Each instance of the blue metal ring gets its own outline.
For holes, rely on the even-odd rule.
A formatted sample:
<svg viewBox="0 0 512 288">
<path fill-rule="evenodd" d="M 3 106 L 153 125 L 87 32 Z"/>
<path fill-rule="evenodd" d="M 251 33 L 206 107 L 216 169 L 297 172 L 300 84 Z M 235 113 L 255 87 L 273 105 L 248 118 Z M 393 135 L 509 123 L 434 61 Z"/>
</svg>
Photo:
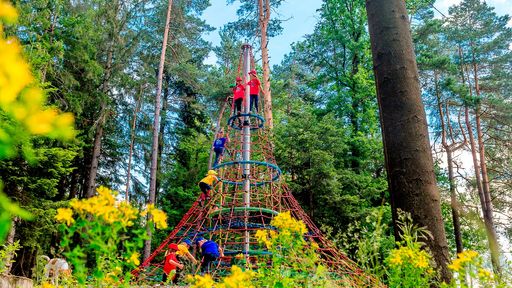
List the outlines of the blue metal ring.
<svg viewBox="0 0 512 288">
<path fill-rule="evenodd" d="M 234 124 L 236 118 L 239 118 L 247 116 L 250 117 L 255 118 L 259 120 L 259 123 L 257 127 L 251 127 L 250 130 L 255 130 L 263 128 L 264 124 L 265 121 L 263 117 L 258 114 L 239 114 L 241 115 L 237 115 L 231 116 L 228 120 L 228 126 L 229 126 L 236 130 L 242 130 L 243 127 L 239 127 L 239 126 Z"/>
<path fill-rule="evenodd" d="M 241 164 L 252 164 L 269 167 L 277 171 L 277 172 L 272 178 L 270 181 L 261 181 L 253 183 L 250 183 L 250 186 L 260 186 L 264 185 L 268 183 L 275 182 L 280 176 L 282 172 L 278 166 L 267 162 L 256 161 L 250 160 L 244 161 L 246 160 L 241 160 L 239 161 L 225 162 L 213 167 L 213 169 L 217 169 L 221 168 L 225 166 L 229 166 Z M 221 179 L 222 182 L 227 184 L 236 185 L 243 185 L 243 181 L 238 182 Z"/>
</svg>

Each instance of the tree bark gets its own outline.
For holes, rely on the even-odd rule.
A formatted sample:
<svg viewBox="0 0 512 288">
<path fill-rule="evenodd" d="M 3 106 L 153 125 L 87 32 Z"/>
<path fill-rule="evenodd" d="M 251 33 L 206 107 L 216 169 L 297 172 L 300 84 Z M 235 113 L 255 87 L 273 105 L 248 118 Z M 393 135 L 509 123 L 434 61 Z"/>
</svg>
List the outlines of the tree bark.
<svg viewBox="0 0 512 288">
<path fill-rule="evenodd" d="M 164 67 L 170 24 L 171 11 L 173 0 L 169 0 L 164 31 L 159 67 L 157 82 L 157 88 L 155 102 L 155 114 L 153 126 L 153 131 L 152 154 L 150 174 L 150 184 L 148 204 L 155 204 L 156 187 L 158 148 L 160 112 L 160 102 L 162 87 L 162 82 Z M 144 253 L 143 257 L 145 261 L 150 256 L 151 250 L 151 242 L 152 236 L 151 227 L 148 220 L 147 231 L 149 237 L 144 243 Z M 151 220 L 151 216 L 149 213 L 148 216 L 149 220 Z"/>
<path fill-rule="evenodd" d="M 140 88 L 138 98 L 136 101 L 136 104 L 131 125 L 130 138 L 129 157 L 128 161 L 126 186 L 125 193 L 125 199 L 127 203 L 129 200 L 129 190 L 131 178 L 131 166 L 132 162 L 133 150 L 135 138 L 137 115 L 140 109 L 142 103 L 143 85 L 141 85 Z"/>
<path fill-rule="evenodd" d="M 485 225 L 490 227 L 488 229 L 489 244 L 491 255 L 491 260 L 495 274 L 501 275 L 501 268 L 499 263 L 500 249 L 493 219 L 493 208 L 490 191 L 489 180 L 487 170 L 485 155 L 485 146 L 483 140 L 483 135 L 481 127 L 480 110 L 480 102 L 477 102 L 475 108 L 475 115 L 476 129 L 478 138 L 478 142 L 481 172 L 482 176 L 482 188 L 487 214 L 484 214 Z M 480 89 L 479 84 L 478 69 L 473 48 L 471 45 L 472 50 L 473 74 L 474 78 L 475 92 L 477 97 L 477 101 L 481 101 Z"/>
<path fill-rule="evenodd" d="M 95 191 L 97 171 L 98 171 L 99 157 L 101 153 L 101 143 L 103 135 L 103 127 L 106 120 L 106 103 L 102 101 L 101 106 L 100 115 L 97 123 L 93 146 L 91 163 L 88 177 L 88 181 L 86 193 L 86 198 L 94 197 L 94 191 Z"/>
<path fill-rule="evenodd" d="M 170 88 L 171 82 L 171 78 L 169 72 L 165 72 L 163 77 L 166 85 L 165 86 L 163 93 L 162 106 L 160 115 L 161 115 L 160 127 L 159 128 L 158 143 L 157 168 L 157 172 L 155 188 L 155 199 L 157 199 L 160 189 L 161 185 L 161 175 L 159 171 L 161 171 L 162 156 L 164 149 L 165 142 L 164 141 L 164 134 L 166 127 L 166 121 L 168 109 L 168 102 L 170 98 L 171 93 Z"/>
<path fill-rule="evenodd" d="M 440 198 L 435 178 L 433 161 L 431 153 L 425 112 L 420 93 L 419 79 L 406 10 L 404 0 L 367 0 L 366 5 L 375 75 L 383 138 L 384 149 L 395 231 L 395 236 L 398 236 L 397 217 L 397 211 L 400 209 L 411 214 L 414 222 L 427 228 L 433 236 L 425 241 L 433 255 L 442 280 L 448 283 L 451 279 L 451 274 L 446 266 L 450 260 L 440 205 Z"/>
<path fill-rule="evenodd" d="M 12 221 L 12 225 L 7 236 L 6 240 L 5 245 L 12 245 L 14 242 L 14 240 L 16 232 L 16 226 L 19 220 L 19 218 L 18 217 L 14 217 Z M 6 256 L 4 260 L 5 274 L 9 274 L 11 270 L 12 265 L 11 261 L 14 255 L 11 253 L 7 255 Z"/>
<path fill-rule="evenodd" d="M 101 102 L 100 114 L 98 119 L 96 123 L 96 128 L 93 147 L 91 163 L 88 178 L 88 182 L 86 192 L 86 199 L 94 196 L 99 159 L 101 152 L 101 144 L 103 135 L 104 127 L 108 115 L 106 99 L 102 99 Z M 105 70 L 105 76 L 102 84 L 101 91 L 105 98 L 108 93 L 110 84 L 110 80 L 112 72 L 113 56 L 113 40 L 111 40 L 108 47 L 106 67 Z"/>
<path fill-rule="evenodd" d="M 447 128 L 445 124 L 445 114 L 443 111 L 443 107 L 439 87 L 438 72 L 434 70 L 435 92 L 438 104 L 438 108 L 441 128 L 442 144 L 447 156 L 448 176 L 451 208 L 454 233 L 457 253 L 463 252 L 463 246 L 460 225 L 459 206 L 456 194 L 456 184 L 454 176 L 453 158 L 452 155 L 454 151 L 462 147 L 466 143 L 453 143 L 449 145 L 447 141 L 447 130 L 450 130 L 450 138 L 453 139 L 452 130 Z M 449 124 L 450 119 L 447 107 L 446 120 Z"/>
<path fill-rule="evenodd" d="M 270 6 L 270 0 L 258 0 L 259 14 L 259 23 L 261 34 L 261 43 L 260 41 L 261 49 L 262 61 L 263 75 L 263 79 L 264 113 L 266 124 L 269 129 L 273 129 L 272 102 L 271 92 L 270 85 L 270 70 L 268 52 L 268 44 L 267 31 L 269 23 L 271 11 Z"/>
<path fill-rule="evenodd" d="M 488 243 L 491 254 L 491 261 L 495 272 L 499 275 L 501 271 L 499 263 L 499 246 L 493 221 L 492 208 L 488 203 L 490 203 L 490 196 L 486 196 L 480 170 L 480 166 L 478 162 L 477 149 L 473 132 L 473 128 L 470 120 L 469 109 L 469 105 L 468 101 L 465 101 L 465 122 L 468 132 L 471 151 L 474 169 L 476 185 L 482 208 L 482 213 L 488 239 Z M 459 45 L 459 55 L 461 63 L 461 74 L 463 84 L 466 85 L 466 79 L 470 95 L 469 94 L 471 100 L 473 97 L 473 90 L 469 78 L 469 71 L 467 71 L 468 80 L 465 76 L 464 62 L 462 49 Z M 473 67 L 475 75 L 475 93 L 479 96 L 478 80 L 475 67 Z M 480 109 L 476 109 L 475 118 L 478 127 L 480 126 L 478 114 Z M 477 127 L 477 133 L 480 139 L 482 137 L 481 130 Z"/>
</svg>

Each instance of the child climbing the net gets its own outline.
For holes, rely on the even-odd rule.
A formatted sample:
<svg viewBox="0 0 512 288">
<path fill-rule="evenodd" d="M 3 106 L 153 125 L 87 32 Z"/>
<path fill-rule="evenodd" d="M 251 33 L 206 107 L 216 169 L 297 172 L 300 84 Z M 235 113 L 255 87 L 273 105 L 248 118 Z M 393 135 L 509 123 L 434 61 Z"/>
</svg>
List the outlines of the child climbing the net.
<svg viewBox="0 0 512 288">
<path fill-rule="evenodd" d="M 213 167 L 217 166 L 217 165 L 223 154 L 225 148 L 225 144 L 230 142 L 228 135 L 224 136 L 224 131 L 220 130 L 213 144 L 213 148 L 215 155 L 215 159 L 213 165 Z"/>
<path fill-rule="evenodd" d="M 216 177 L 217 173 L 217 172 L 213 170 L 210 170 L 207 172 L 207 176 L 202 179 L 198 184 L 201 191 L 200 202 L 201 207 L 204 207 L 205 203 L 210 200 L 210 192 L 214 183 L 216 183 L 220 180 Z"/>
<path fill-rule="evenodd" d="M 177 269 L 181 270 L 184 269 L 184 265 L 178 262 L 178 260 L 176 256 L 176 253 L 179 249 L 177 244 L 173 243 L 168 246 L 168 249 L 165 254 L 165 261 L 163 269 L 163 276 L 162 281 L 165 283 L 175 283 L 176 277 L 176 271 Z"/>
</svg>

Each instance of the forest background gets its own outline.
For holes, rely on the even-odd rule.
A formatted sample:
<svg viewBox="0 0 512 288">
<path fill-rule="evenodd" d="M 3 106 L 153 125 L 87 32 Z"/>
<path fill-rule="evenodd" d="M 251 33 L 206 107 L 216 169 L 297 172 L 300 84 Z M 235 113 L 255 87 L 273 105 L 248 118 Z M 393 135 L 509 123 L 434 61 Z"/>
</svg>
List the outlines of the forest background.
<svg viewBox="0 0 512 288">
<path fill-rule="evenodd" d="M 56 211 L 71 199 L 92 196 L 95 186 L 104 185 L 117 189 L 137 207 L 144 207 L 148 200 L 156 79 L 167 1 L 85 1 L 36 0 L 13 2 L 20 12 L 18 25 L 5 26 L 5 33 L 19 38 L 36 77 L 47 92 L 50 104 L 74 115 L 78 133 L 75 140 L 65 143 L 39 136 L 21 140 L 18 157 L 0 161 L 0 175 L 7 195 L 36 217 L 31 221 L 16 219 L 9 241 L 20 240 L 21 247 L 11 268 L 11 274 L 31 277 L 38 254 L 58 255 L 60 238 L 55 219 Z M 271 88 L 273 100 L 275 155 L 293 193 L 313 220 L 345 251 L 363 266 L 367 264 L 359 255 L 360 240 L 373 234 L 379 221 L 387 225 L 378 240 L 383 254 L 394 245 L 381 134 L 364 0 L 326 0 L 320 5 L 314 31 L 292 45 L 289 53 L 271 68 Z M 492 6 L 475 0 L 465 0 L 439 17 L 434 0 L 407 1 L 421 81 L 423 101 L 426 106 L 447 237 L 453 257 L 459 245 L 487 256 L 490 265 L 487 218 L 491 217 L 492 225 L 501 243 L 498 259 L 503 265 L 510 256 L 512 167 L 511 40 L 510 17 L 497 15 Z M 201 16 L 210 3 L 203 0 L 173 1 L 167 57 L 164 69 L 156 197 L 156 205 L 168 213 L 170 229 L 177 224 L 199 193 L 196 184 L 206 170 L 218 112 L 230 89 L 237 71 L 241 44 L 247 41 L 255 47 L 257 64 L 260 59 L 258 25 L 253 1 L 226 1 L 236 5 L 238 18 L 219 28 L 220 42 L 216 47 L 204 39 L 207 33 L 217 33 Z M 270 44 L 275 36 L 287 33 L 281 14 L 274 13 L 269 28 Z M 453 220 L 455 211 L 459 217 L 460 238 L 457 242 Z M 486 165 L 487 186 L 477 179 L 485 172 L 473 169 Z M 492 198 L 488 204 L 480 200 L 485 185 Z M 152 243 L 158 243 L 169 231 L 156 233 Z M 276 12 L 285 1 L 271 1 Z"/>
</svg>

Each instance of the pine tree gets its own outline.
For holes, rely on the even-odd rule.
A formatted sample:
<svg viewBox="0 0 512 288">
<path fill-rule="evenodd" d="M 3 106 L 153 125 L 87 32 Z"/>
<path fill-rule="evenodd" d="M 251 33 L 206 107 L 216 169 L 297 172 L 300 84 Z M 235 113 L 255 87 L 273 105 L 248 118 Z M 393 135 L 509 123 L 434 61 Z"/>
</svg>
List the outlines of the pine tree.
<svg viewBox="0 0 512 288">
<path fill-rule="evenodd" d="M 441 213 L 440 200 L 434 172 L 434 167 L 430 148 L 425 111 L 421 99 L 417 68 L 405 5 L 404 1 L 394 0 L 367 0 L 366 5 L 368 13 L 368 19 L 378 98 L 379 103 L 384 144 L 384 149 L 393 216 L 395 224 L 395 237 L 399 238 L 396 222 L 398 209 L 411 213 L 413 220 L 430 231 L 432 237 L 425 242 L 433 254 L 440 271 L 442 280 L 449 283 L 451 276 L 447 266 L 450 258 Z"/>
</svg>

